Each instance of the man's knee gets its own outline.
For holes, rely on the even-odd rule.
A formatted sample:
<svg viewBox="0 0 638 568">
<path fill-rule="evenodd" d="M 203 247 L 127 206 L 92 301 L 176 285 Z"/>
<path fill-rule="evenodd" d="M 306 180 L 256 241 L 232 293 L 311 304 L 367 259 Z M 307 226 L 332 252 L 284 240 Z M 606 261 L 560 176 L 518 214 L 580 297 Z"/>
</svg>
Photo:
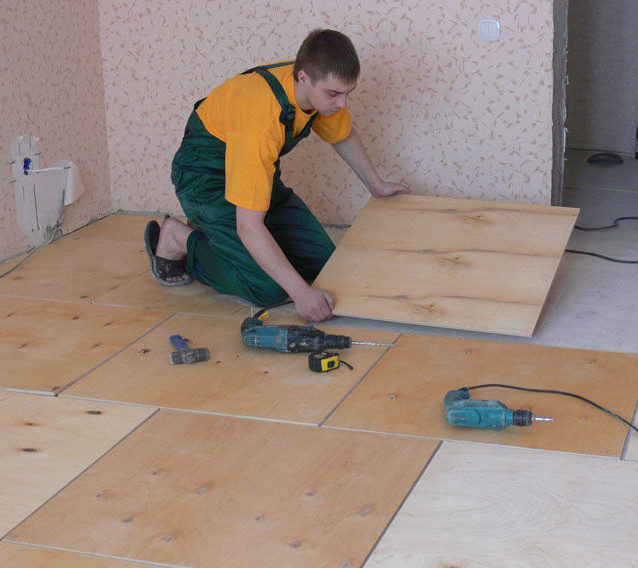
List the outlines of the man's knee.
<svg viewBox="0 0 638 568">
<path fill-rule="evenodd" d="M 244 298 L 260 306 L 269 306 L 283 302 L 288 296 L 285 290 L 279 286 L 275 281 L 266 281 L 262 280 L 251 284 L 248 282 L 247 289 L 248 292 Z"/>
</svg>

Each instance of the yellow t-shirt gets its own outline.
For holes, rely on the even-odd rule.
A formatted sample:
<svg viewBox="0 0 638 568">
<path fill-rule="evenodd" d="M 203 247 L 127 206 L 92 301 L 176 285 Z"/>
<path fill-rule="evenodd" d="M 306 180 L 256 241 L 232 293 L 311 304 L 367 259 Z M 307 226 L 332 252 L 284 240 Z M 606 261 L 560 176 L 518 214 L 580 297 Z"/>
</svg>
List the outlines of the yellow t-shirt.
<svg viewBox="0 0 638 568">
<path fill-rule="evenodd" d="M 225 198 L 229 202 L 246 209 L 266 211 L 269 207 L 276 161 L 285 141 L 285 127 L 280 121 L 281 107 L 267 82 L 257 72 L 231 78 L 215 89 L 200 105 L 196 111 L 206 130 L 226 144 L 225 162 L 226 170 Z M 336 143 L 348 137 L 353 126 L 349 111 L 345 108 L 329 117 L 318 114 L 312 128 L 327 143 Z M 295 137 L 301 132 L 315 112 L 307 113 L 298 107 L 294 91 L 293 64 L 270 69 L 271 73 L 279 80 L 295 110 L 294 130 Z"/>
</svg>

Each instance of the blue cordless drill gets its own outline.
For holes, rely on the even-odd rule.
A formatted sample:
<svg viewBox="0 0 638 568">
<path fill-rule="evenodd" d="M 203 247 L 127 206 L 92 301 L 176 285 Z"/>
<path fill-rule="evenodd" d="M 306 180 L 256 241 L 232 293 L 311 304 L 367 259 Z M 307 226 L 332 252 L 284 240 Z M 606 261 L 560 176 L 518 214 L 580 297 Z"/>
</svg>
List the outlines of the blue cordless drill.
<svg viewBox="0 0 638 568">
<path fill-rule="evenodd" d="M 449 391 L 444 398 L 444 407 L 447 419 L 450 424 L 460 426 L 480 428 L 501 429 L 511 425 L 518 426 L 529 426 L 535 421 L 553 421 L 553 418 L 541 417 L 534 416 L 530 410 L 516 410 L 508 409 L 506 405 L 496 400 L 471 400 L 468 387 L 463 388 Z"/>
</svg>

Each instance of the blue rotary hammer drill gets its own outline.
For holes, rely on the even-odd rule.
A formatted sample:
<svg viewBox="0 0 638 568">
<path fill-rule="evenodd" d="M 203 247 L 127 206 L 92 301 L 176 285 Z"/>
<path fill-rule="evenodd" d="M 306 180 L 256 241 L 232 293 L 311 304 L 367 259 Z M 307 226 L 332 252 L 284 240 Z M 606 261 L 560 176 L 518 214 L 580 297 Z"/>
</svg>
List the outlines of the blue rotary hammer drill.
<svg viewBox="0 0 638 568">
<path fill-rule="evenodd" d="M 506 405 L 496 400 L 471 400 L 468 387 L 449 391 L 444 398 L 444 408 L 448 422 L 453 425 L 480 428 L 501 429 L 511 425 L 520 426 L 529 426 L 535 421 L 553 421 L 553 418 L 541 417 L 534 416 L 530 410 L 516 410 L 508 409 Z"/>
</svg>

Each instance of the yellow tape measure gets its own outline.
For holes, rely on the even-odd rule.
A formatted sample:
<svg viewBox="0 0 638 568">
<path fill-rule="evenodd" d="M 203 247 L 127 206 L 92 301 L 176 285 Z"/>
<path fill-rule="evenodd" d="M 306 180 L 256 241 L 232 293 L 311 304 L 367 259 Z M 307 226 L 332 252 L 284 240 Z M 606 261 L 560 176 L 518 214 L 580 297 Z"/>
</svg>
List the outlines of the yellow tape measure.
<svg viewBox="0 0 638 568">
<path fill-rule="evenodd" d="M 316 372 L 325 372 L 333 370 L 340 366 L 340 362 L 338 353 L 322 352 L 318 353 L 310 353 L 308 359 L 310 370 Z"/>
<path fill-rule="evenodd" d="M 352 366 L 344 361 L 341 361 L 338 353 L 332 352 L 321 352 L 317 353 L 310 353 L 308 359 L 310 370 L 316 372 L 327 372 L 339 368 L 340 364 L 342 363 L 352 370 Z"/>
</svg>

